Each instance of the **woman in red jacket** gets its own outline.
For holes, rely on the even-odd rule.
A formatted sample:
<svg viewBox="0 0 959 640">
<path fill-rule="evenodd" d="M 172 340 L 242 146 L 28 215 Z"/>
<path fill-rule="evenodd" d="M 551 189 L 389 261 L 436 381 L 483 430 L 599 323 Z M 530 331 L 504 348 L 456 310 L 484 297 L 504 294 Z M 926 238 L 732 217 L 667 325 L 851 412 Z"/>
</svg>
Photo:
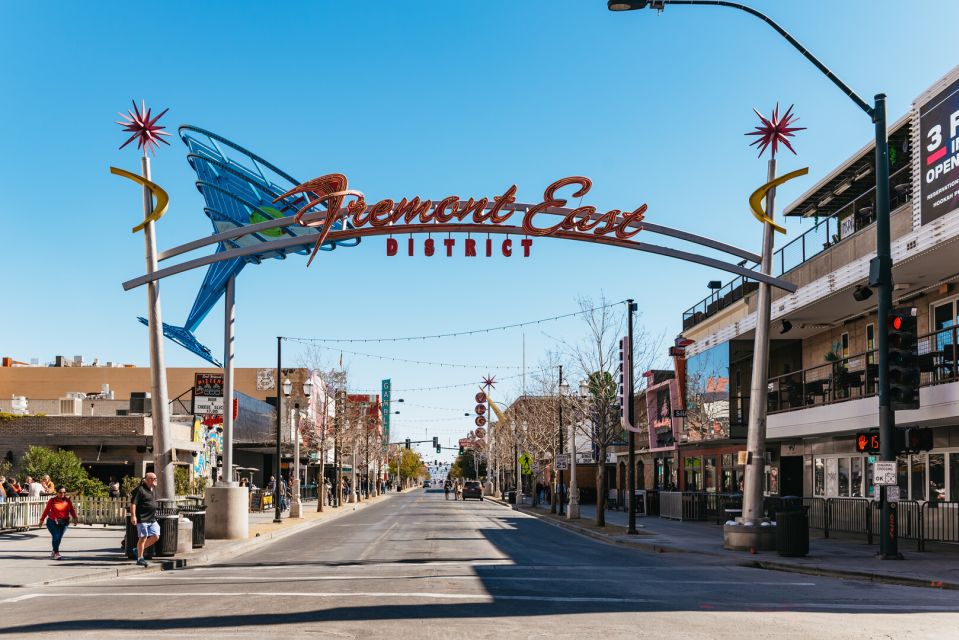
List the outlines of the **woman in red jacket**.
<svg viewBox="0 0 959 640">
<path fill-rule="evenodd" d="M 59 552 L 60 543 L 69 524 L 70 517 L 75 525 L 79 521 L 72 502 L 66 494 L 66 487 L 61 485 L 57 489 L 57 495 L 49 499 L 40 519 L 40 525 L 43 526 L 44 521 L 49 517 L 47 521 L 47 527 L 52 537 L 52 549 L 51 558 L 57 560 L 63 559 Z"/>
</svg>

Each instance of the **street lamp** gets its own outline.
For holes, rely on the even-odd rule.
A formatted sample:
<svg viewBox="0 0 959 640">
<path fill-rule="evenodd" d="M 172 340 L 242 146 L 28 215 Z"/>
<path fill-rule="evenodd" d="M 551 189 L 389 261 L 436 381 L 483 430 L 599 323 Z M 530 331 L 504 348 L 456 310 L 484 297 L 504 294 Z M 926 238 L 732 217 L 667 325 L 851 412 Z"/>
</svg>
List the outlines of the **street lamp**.
<svg viewBox="0 0 959 640">
<path fill-rule="evenodd" d="M 279 498 L 280 484 L 281 460 L 281 429 L 282 407 L 281 385 L 280 381 L 282 374 L 282 337 L 277 336 L 277 367 L 275 380 L 276 388 L 276 431 L 274 477 L 274 486 L 273 495 L 275 510 L 274 523 L 278 523 L 282 522 L 282 515 Z M 289 396 L 289 391 L 285 390 L 289 380 L 283 385 L 283 391 Z M 229 469 L 230 477 L 232 480 L 232 469 Z"/>
<path fill-rule="evenodd" d="M 570 391 L 568 383 L 563 379 L 563 366 L 559 364 L 559 383 L 558 416 L 559 420 L 558 437 L 558 449 L 557 457 L 563 454 L 563 405 L 564 399 L 568 396 Z M 557 480 L 554 503 L 556 507 L 554 510 L 551 506 L 551 511 L 557 511 L 559 515 L 564 515 L 564 509 L 562 492 L 563 484 L 563 471 L 556 470 Z"/>
<path fill-rule="evenodd" d="M 297 402 L 294 406 L 294 414 L 295 418 L 294 427 L 294 471 L 291 483 L 291 490 L 293 496 L 290 509 L 290 518 L 302 518 L 302 508 L 300 494 L 300 470 L 299 465 L 300 461 L 299 446 L 300 439 L 299 424 L 300 418 L 299 405 Z M 312 383 L 308 377 L 303 386 L 303 394 L 308 402 L 312 392 Z M 284 393 L 288 395 L 286 384 L 290 382 L 287 380 L 284 384 Z"/>
<path fill-rule="evenodd" d="M 571 443 L 570 450 L 571 466 L 570 495 L 567 513 L 567 519 L 580 519 L 580 509 L 577 478 L 576 460 L 577 456 L 577 448 L 575 435 L 576 431 L 576 423 L 575 419 L 571 425 Z M 578 389 L 578 395 L 582 405 L 584 406 L 589 396 L 589 386 L 586 380 L 581 380 Z"/>
<path fill-rule="evenodd" d="M 874 96 L 874 104 L 870 105 L 784 29 L 769 17 L 754 8 L 738 3 L 719 0 L 608 0 L 608 10 L 623 11 L 652 8 L 662 11 L 666 5 L 688 5 L 721 6 L 740 10 L 761 19 L 781 35 L 862 110 L 873 121 L 875 136 L 876 197 L 876 256 L 870 263 L 869 286 L 877 290 L 878 296 L 876 329 L 878 334 L 878 371 L 879 423 L 882 461 L 896 461 L 894 448 L 895 414 L 891 404 L 889 370 L 888 324 L 892 305 L 893 282 L 890 233 L 888 140 L 886 117 L 886 95 L 880 92 Z M 752 455 L 747 465 L 746 493 L 743 505 L 743 521 L 754 524 L 758 522 L 762 509 L 762 476 L 764 469 L 764 452 L 760 449 L 757 456 L 750 432 L 746 447 Z M 879 557 L 883 559 L 901 558 L 897 548 L 897 514 L 895 506 L 887 500 L 886 487 L 880 486 L 881 517 Z M 760 442 L 764 450 L 765 433 L 758 429 Z"/>
</svg>

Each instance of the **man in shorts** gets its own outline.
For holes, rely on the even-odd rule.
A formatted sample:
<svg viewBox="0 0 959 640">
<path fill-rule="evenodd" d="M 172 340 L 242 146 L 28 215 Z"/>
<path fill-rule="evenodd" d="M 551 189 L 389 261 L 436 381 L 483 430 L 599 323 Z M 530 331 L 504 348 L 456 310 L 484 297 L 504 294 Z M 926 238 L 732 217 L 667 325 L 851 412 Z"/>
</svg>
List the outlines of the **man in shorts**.
<svg viewBox="0 0 959 640">
<path fill-rule="evenodd" d="M 147 473 L 138 487 L 132 492 L 130 507 L 131 524 L 136 526 L 138 537 L 136 548 L 137 552 L 137 565 L 146 567 L 148 564 L 144 557 L 145 550 L 157 542 L 159 538 L 160 528 L 156 518 L 157 503 L 155 490 L 157 479 L 156 473 Z"/>
</svg>

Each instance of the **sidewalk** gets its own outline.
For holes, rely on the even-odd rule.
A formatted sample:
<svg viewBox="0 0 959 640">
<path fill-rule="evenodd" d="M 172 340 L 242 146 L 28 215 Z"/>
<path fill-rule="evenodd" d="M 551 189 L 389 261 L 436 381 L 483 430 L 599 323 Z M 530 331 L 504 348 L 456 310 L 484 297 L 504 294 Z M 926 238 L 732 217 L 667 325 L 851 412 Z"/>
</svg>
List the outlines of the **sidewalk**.
<svg viewBox="0 0 959 640">
<path fill-rule="evenodd" d="M 940 545 L 926 552 L 917 552 L 912 541 L 899 541 L 899 551 L 907 558 L 902 561 L 876 559 L 878 545 L 867 545 L 864 539 L 824 539 L 811 532 L 809 556 L 796 558 L 780 556 L 773 550 L 752 554 L 722 549 L 722 527 L 713 523 L 701 522 L 680 522 L 652 516 L 637 516 L 638 535 L 626 535 L 627 513 L 620 511 L 606 511 L 607 530 L 594 526 L 595 506 L 582 505 L 580 521 L 570 521 L 549 513 L 549 509 L 524 507 L 517 509 L 546 521 L 610 543 L 624 544 L 657 552 L 681 552 L 707 555 L 720 561 L 767 569 L 897 584 L 959 590 L 959 547 Z M 495 500 L 506 507 L 511 505 Z"/>
<path fill-rule="evenodd" d="M 283 513 L 283 523 L 273 523 L 274 510 L 249 514 L 249 540 L 207 540 L 204 547 L 173 558 L 156 558 L 149 568 L 138 567 L 121 552 L 120 543 L 124 535 L 124 528 L 119 526 L 87 525 L 70 526 L 61 544 L 62 561 L 50 560 L 50 535 L 45 527 L 24 532 L 0 533 L 0 588 L 11 588 L 106 578 L 134 572 L 141 573 L 191 565 L 210 563 L 244 553 L 271 540 L 282 538 L 389 498 L 394 492 L 337 508 L 325 506 L 323 513 L 316 513 L 316 500 L 303 503 L 303 518 L 294 520 L 288 518 L 289 511 Z"/>
</svg>

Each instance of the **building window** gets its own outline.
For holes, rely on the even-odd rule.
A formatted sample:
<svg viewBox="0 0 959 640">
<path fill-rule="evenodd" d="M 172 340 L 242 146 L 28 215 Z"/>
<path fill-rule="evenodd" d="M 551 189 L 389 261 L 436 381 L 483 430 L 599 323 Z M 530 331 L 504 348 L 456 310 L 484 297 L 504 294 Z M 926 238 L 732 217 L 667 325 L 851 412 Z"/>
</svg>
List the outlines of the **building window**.
<svg viewBox="0 0 959 640">
<path fill-rule="evenodd" d="M 825 496 L 825 458 L 816 458 L 814 462 L 814 496 Z"/>
<path fill-rule="evenodd" d="M 931 501 L 945 501 L 946 497 L 945 474 L 945 461 L 944 454 L 928 454 L 929 465 L 928 469 L 929 477 L 929 494 L 927 499 Z"/>
<path fill-rule="evenodd" d="M 704 458 L 704 469 L 705 491 L 712 493 L 717 492 L 717 481 L 716 456 L 708 456 Z"/>
<path fill-rule="evenodd" d="M 698 457 L 688 457 L 683 459 L 684 471 L 684 489 L 687 491 L 702 491 L 703 487 L 702 478 L 702 459 Z"/>
<path fill-rule="evenodd" d="M 841 336 L 841 355 L 844 359 L 849 357 L 849 334 L 844 332 Z"/>
<path fill-rule="evenodd" d="M 851 497 L 862 497 L 862 465 L 863 459 L 860 457 L 853 457 L 851 460 Z"/>
<path fill-rule="evenodd" d="M 840 458 L 838 461 L 838 491 L 837 495 L 843 497 L 847 497 L 850 495 L 849 486 L 849 458 Z"/>
</svg>

